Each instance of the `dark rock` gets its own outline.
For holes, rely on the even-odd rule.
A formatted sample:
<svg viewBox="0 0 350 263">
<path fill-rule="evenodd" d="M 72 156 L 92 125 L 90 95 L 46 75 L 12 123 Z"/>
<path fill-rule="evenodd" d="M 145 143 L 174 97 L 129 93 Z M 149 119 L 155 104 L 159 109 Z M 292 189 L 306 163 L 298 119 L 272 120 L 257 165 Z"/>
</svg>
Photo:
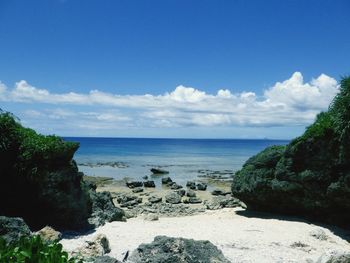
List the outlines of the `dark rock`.
<svg viewBox="0 0 350 263">
<path fill-rule="evenodd" d="M 188 191 L 187 189 L 187 194 L 185 194 L 189 197 L 196 197 L 196 192 L 190 189 Z"/>
<path fill-rule="evenodd" d="M 196 183 L 193 181 L 188 181 L 186 184 L 186 186 L 193 190 L 197 189 L 196 188 Z"/>
<path fill-rule="evenodd" d="M 176 191 L 175 192 L 182 197 L 183 196 L 187 193 L 186 192 L 184 189 L 180 189 Z"/>
<path fill-rule="evenodd" d="M 92 201 L 92 214 L 90 219 L 89 217 L 89 222 L 97 227 L 105 224 L 105 222 L 119 221 L 123 221 L 124 219 L 124 212 L 122 209 L 115 207 L 110 192 L 94 192 L 90 194 Z"/>
<path fill-rule="evenodd" d="M 143 182 L 144 187 L 154 188 L 155 186 L 155 182 L 150 180 Z"/>
<path fill-rule="evenodd" d="M 132 188 L 138 187 L 142 187 L 143 185 L 144 184 L 140 181 L 129 181 L 127 182 L 126 183 L 127 187 Z"/>
<path fill-rule="evenodd" d="M 223 208 L 228 208 L 243 207 L 245 208 L 244 204 L 239 200 L 236 198 L 229 196 L 216 196 L 218 197 L 214 197 L 211 201 L 205 201 L 205 206 L 206 206 L 208 210 L 217 210 Z"/>
<path fill-rule="evenodd" d="M 173 184 L 172 184 L 170 188 L 173 190 L 175 190 L 183 188 L 184 187 L 175 183 Z"/>
<path fill-rule="evenodd" d="M 148 176 L 147 175 L 142 177 L 144 180 L 148 180 Z"/>
<path fill-rule="evenodd" d="M 162 181 L 162 184 L 168 184 L 172 182 L 172 179 L 169 177 L 163 177 L 161 181 Z"/>
<path fill-rule="evenodd" d="M 211 194 L 216 196 L 219 195 L 223 195 L 223 191 L 219 189 L 216 189 L 212 191 Z"/>
<path fill-rule="evenodd" d="M 6 242 L 9 243 L 15 242 L 19 240 L 22 236 L 28 237 L 32 234 L 29 228 L 23 220 L 22 218 L 14 218 L 10 217 L 0 216 L 0 236 L 5 239 Z"/>
<path fill-rule="evenodd" d="M 156 236 L 151 244 L 142 244 L 130 255 L 130 262 L 141 263 L 204 263 L 229 263 L 229 262 L 218 248 L 208 241 L 196 241 L 192 239 L 174 238 L 163 236 Z"/>
<path fill-rule="evenodd" d="M 195 204 L 202 203 L 202 200 L 200 198 L 196 197 L 189 197 L 188 202 L 191 204 Z"/>
<path fill-rule="evenodd" d="M 170 181 L 172 182 L 168 182 L 167 185 L 169 187 L 170 187 L 175 184 L 177 183 Z"/>
<path fill-rule="evenodd" d="M 73 155 L 79 147 L 79 143 L 67 142 L 56 136 L 43 136 L 28 128 L 24 128 L 14 116 L 0 110 L 0 158 L 1 162 L 0 171 L 1 182 L 0 201 L 0 215 L 21 217 L 34 231 L 49 225 L 59 230 L 78 230 L 88 226 L 87 220 L 91 212 L 91 203 L 88 192 L 89 188 L 82 182 L 82 173 L 78 173 L 78 167 L 73 159 Z"/>
<path fill-rule="evenodd" d="M 169 203 L 173 204 L 177 204 L 181 203 L 181 196 L 178 194 L 174 192 L 167 194 L 165 197 L 166 202 Z"/>
<path fill-rule="evenodd" d="M 139 193 L 144 191 L 145 190 L 141 187 L 137 187 L 131 190 L 133 191 L 131 192 L 135 193 Z"/>
<path fill-rule="evenodd" d="M 197 183 L 197 185 L 196 185 L 198 190 L 205 191 L 207 188 L 207 184 L 203 183 Z"/>
<path fill-rule="evenodd" d="M 148 198 L 148 201 L 151 203 L 157 203 L 162 202 L 162 198 L 157 196 L 152 196 Z"/>
<path fill-rule="evenodd" d="M 153 168 L 149 170 L 154 174 L 167 174 L 170 172 L 159 168 Z"/>
</svg>

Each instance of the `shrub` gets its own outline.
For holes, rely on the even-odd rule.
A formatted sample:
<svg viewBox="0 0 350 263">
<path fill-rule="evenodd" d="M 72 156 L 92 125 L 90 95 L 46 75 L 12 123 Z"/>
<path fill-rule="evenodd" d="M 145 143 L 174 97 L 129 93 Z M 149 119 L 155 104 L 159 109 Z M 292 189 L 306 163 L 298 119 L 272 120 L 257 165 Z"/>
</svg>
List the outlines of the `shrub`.
<svg viewBox="0 0 350 263">
<path fill-rule="evenodd" d="M 38 236 L 34 236 L 30 237 L 23 237 L 18 241 L 14 243 L 7 244 L 4 239 L 0 238 L 0 262 L 13 263 L 68 263 L 83 262 L 77 260 L 74 258 L 69 258 L 68 253 L 62 250 L 62 245 L 59 243 L 46 243 Z"/>
</svg>

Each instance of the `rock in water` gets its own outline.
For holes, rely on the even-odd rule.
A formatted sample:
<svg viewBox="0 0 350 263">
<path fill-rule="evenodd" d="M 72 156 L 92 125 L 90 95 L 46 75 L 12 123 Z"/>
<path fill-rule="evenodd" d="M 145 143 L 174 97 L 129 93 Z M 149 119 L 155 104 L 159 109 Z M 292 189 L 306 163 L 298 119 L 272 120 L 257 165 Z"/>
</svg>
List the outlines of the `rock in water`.
<svg viewBox="0 0 350 263">
<path fill-rule="evenodd" d="M 23 220 L 22 218 L 14 218 L 2 216 L 0 216 L 0 236 L 5 239 L 6 242 L 9 243 L 15 242 L 19 240 L 22 236 L 28 237 L 32 234 L 29 228 Z"/>
<path fill-rule="evenodd" d="M 144 184 L 140 181 L 129 181 L 127 182 L 126 183 L 127 187 L 132 188 L 138 187 L 142 187 L 143 185 Z"/>
<path fill-rule="evenodd" d="M 162 181 L 162 184 L 168 184 L 172 182 L 172 179 L 169 177 L 163 177 L 161 181 Z"/>
<path fill-rule="evenodd" d="M 205 191 L 207 188 L 207 184 L 203 183 L 197 183 L 197 189 L 201 191 Z"/>
<path fill-rule="evenodd" d="M 144 187 L 153 188 L 155 188 L 155 182 L 151 180 L 149 180 L 144 182 L 143 183 Z"/>
<path fill-rule="evenodd" d="M 229 262 L 218 248 L 208 241 L 196 241 L 192 239 L 176 238 L 161 236 L 156 236 L 151 244 L 142 244 L 134 251 L 132 253 L 130 257 L 130 261 L 136 263 L 185 263 L 229 263 Z"/>
<path fill-rule="evenodd" d="M 308 127 L 303 135 L 293 140 L 286 146 L 272 146 L 252 157 L 244 164 L 242 169 L 234 175 L 232 187 L 232 194 L 243 201 L 249 209 L 283 213 L 295 216 L 305 216 L 317 220 L 350 228 L 350 136 L 350 78 L 346 78 L 341 81 L 340 91 L 331 104 L 329 110 L 318 115 L 314 124 Z"/>
<path fill-rule="evenodd" d="M 169 174 L 169 171 L 164 170 L 159 168 L 153 168 L 149 170 L 154 174 Z"/>
<path fill-rule="evenodd" d="M 169 203 L 173 204 L 177 204 L 181 203 L 181 196 L 178 194 L 174 192 L 167 194 L 165 197 L 166 202 Z"/>
</svg>

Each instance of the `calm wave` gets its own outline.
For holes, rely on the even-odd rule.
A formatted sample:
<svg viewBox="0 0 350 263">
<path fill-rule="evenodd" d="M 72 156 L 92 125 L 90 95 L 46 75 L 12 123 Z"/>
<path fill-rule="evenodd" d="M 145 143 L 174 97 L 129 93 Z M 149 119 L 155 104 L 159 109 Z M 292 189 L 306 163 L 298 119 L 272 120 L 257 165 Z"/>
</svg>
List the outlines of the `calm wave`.
<svg viewBox="0 0 350 263">
<path fill-rule="evenodd" d="M 80 143 L 80 147 L 75 156 L 75 159 L 79 165 L 79 169 L 87 175 L 102 176 L 108 176 L 117 179 L 121 179 L 125 177 L 133 178 L 139 180 L 146 175 L 150 176 L 150 168 L 158 166 L 170 171 L 169 175 L 179 183 L 183 184 L 188 180 L 197 178 L 201 170 L 226 171 L 234 172 L 240 168 L 248 158 L 262 150 L 268 146 L 275 145 L 283 145 L 288 143 L 288 141 L 276 140 L 251 140 L 229 139 L 157 139 L 125 138 L 94 138 L 66 137 L 66 141 L 74 141 Z M 160 181 L 160 176 L 152 176 L 158 185 Z"/>
</svg>

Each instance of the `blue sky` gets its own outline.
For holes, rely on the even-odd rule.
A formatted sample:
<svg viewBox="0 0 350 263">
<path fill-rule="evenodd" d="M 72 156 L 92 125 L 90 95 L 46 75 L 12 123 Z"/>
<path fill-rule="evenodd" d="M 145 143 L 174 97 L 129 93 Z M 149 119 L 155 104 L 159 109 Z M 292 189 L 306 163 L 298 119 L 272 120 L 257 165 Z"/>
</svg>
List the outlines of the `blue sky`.
<svg viewBox="0 0 350 263">
<path fill-rule="evenodd" d="M 34 1 L 18 0 L 1 0 L 0 8 L 0 107 L 18 115 L 23 123 L 44 133 L 55 133 L 61 135 L 153 137 L 290 138 L 301 133 L 319 111 L 324 110 L 336 92 L 336 83 L 342 75 L 350 74 L 350 1 L 311 1 L 292 0 L 281 1 L 167 0 L 129 1 L 113 0 L 38 0 Z"/>
</svg>

